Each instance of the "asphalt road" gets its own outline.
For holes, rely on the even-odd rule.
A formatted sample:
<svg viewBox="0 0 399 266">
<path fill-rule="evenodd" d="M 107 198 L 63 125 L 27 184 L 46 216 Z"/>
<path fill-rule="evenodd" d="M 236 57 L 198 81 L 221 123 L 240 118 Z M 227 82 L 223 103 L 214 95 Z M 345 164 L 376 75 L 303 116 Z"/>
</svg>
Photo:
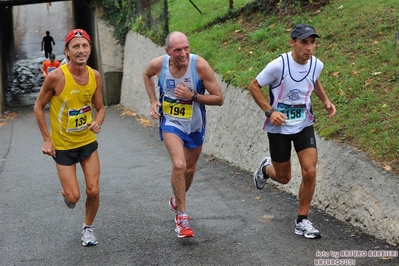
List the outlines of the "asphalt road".
<svg viewBox="0 0 399 266">
<path fill-rule="evenodd" d="M 0 127 L 0 265 L 273 265 L 339 265 L 355 265 L 399 265 L 397 251 L 394 247 L 365 234 L 347 224 L 338 221 L 325 213 L 312 209 L 309 218 L 323 234 L 322 239 L 310 240 L 294 234 L 294 222 L 298 204 L 296 197 L 280 191 L 271 184 L 260 191 L 253 186 L 252 173 L 237 168 L 229 163 L 207 155 L 201 155 L 195 179 L 187 198 L 187 209 L 192 219 L 191 223 L 196 237 L 187 239 L 178 239 L 174 231 L 174 216 L 167 203 L 172 193 L 170 182 L 171 166 L 167 151 L 158 137 L 157 127 L 148 125 L 142 120 L 116 106 L 107 108 L 107 117 L 98 138 L 101 163 L 101 204 L 94 226 L 99 242 L 96 247 L 83 247 L 80 240 L 80 231 L 84 216 L 84 180 L 78 164 L 82 196 L 75 209 L 71 210 L 66 207 L 60 193 L 61 189 L 53 160 L 41 153 L 42 139 L 36 124 L 31 106 L 8 109 L 17 115 Z M 380 250 L 390 251 L 393 256 L 389 258 L 385 254 L 371 253 Z"/>
</svg>

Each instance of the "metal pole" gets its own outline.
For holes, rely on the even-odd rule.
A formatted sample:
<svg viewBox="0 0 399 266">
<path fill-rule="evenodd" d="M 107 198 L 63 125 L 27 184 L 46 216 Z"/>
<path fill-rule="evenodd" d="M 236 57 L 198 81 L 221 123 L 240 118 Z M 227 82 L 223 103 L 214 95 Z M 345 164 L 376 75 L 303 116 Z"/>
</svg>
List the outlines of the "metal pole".
<svg viewBox="0 0 399 266">
<path fill-rule="evenodd" d="M 192 5 L 196 8 L 198 12 L 202 15 L 202 13 L 199 8 L 195 5 L 196 4 L 191 1 L 193 0 L 189 0 Z"/>
</svg>

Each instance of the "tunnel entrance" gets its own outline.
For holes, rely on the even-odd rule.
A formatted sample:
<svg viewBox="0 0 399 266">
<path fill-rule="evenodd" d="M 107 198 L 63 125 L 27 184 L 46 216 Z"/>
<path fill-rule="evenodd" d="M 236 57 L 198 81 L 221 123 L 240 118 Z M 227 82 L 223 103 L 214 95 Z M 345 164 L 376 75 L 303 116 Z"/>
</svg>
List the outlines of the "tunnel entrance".
<svg viewBox="0 0 399 266">
<path fill-rule="evenodd" d="M 89 67 L 97 68 L 97 54 L 95 45 L 94 22 L 94 9 L 89 1 L 76 0 L 74 1 L 61 1 L 51 2 L 51 6 L 45 2 L 25 5 L 14 6 L 14 39 L 16 45 L 15 54 L 15 59 L 12 69 L 8 71 L 7 80 L 7 86 L 3 89 L 4 93 L 4 106 L 11 106 L 33 105 L 36 99 L 44 80 L 40 67 L 46 58 L 42 45 L 43 37 L 46 36 L 46 31 L 49 31 L 55 43 L 52 46 L 52 52 L 60 63 L 64 58 L 64 42 L 66 34 L 73 28 L 83 28 L 91 35 L 93 43 L 93 47 L 91 55 L 88 62 Z"/>
<path fill-rule="evenodd" d="M 10 106 L 33 105 L 39 92 L 44 79 L 41 71 L 40 66 L 46 59 L 43 48 L 43 37 L 46 36 L 46 31 L 49 31 L 55 43 L 52 47 L 52 53 L 56 56 L 56 60 L 61 61 L 64 57 L 63 53 L 64 47 L 64 39 L 67 32 L 73 27 L 72 16 L 72 2 L 68 1 L 64 2 L 51 2 L 51 6 L 43 3 L 15 6 L 17 10 L 14 14 L 15 26 L 14 32 L 16 45 L 15 60 L 12 70 L 8 77 L 8 82 L 5 94 L 5 105 Z"/>
</svg>

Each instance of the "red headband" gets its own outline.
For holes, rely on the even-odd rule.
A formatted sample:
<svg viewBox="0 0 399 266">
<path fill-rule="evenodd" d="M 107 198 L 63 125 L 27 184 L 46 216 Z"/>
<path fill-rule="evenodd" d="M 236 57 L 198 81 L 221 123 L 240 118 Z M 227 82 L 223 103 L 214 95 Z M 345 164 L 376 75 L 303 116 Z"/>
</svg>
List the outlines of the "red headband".
<svg viewBox="0 0 399 266">
<path fill-rule="evenodd" d="M 89 41 L 90 45 L 91 44 L 91 40 L 90 37 L 85 30 L 81 29 L 73 29 L 75 30 L 71 30 L 66 36 L 65 41 L 65 45 L 67 45 L 71 39 L 72 40 L 74 38 L 84 38 Z"/>
</svg>

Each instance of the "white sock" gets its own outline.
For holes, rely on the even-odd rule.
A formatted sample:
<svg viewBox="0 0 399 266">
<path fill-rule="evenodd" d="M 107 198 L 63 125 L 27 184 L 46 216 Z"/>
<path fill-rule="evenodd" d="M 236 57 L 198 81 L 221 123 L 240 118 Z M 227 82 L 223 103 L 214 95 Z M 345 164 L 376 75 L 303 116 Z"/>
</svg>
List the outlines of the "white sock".
<svg viewBox="0 0 399 266">
<path fill-rule="evenodd" d="M 88 225 L 84 223 L 83 224 L 82 230 L 83 229 L 86 227 L 91 227 L 91 225 Z"/>
</svg>

